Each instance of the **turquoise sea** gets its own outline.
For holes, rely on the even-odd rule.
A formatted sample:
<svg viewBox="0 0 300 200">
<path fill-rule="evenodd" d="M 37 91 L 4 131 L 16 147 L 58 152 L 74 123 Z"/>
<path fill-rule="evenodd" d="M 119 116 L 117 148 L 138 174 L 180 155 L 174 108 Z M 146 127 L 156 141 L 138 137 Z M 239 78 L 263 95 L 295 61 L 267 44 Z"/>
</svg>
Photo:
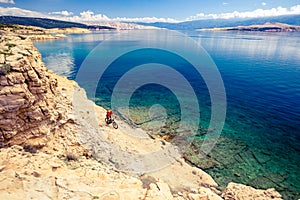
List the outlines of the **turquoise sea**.
<svg viewBox="0 0 300 200">
<path fill-rule="evenodd" d="M 198 148 L 205 138 L 211 114 L 211 103 L 208 90 L 203 80 L 195 78 L 195 74 L 183 59 L 174 59 L 171 55 L 152 49 L 148 49 L 125 56 L 112 63 L 112 67 L 108 68 L 101 78 L 95 94 L 90 91 L 89 78 L 94 73 L 92 68 L 90 74 L 86 72 L 86 80 L 79 84 L 87 90 L 88 96 L 101 106 L 109 108 L 114 87 L 125 71 L 147 60 L 151 63 L 155 63 L 159 60 L 164 60 L 164 64 L 172 66 L 185 76 L 193 87 L 197 96 L 201 113 L 201 119 L 198 131 L 193 143 L 185 155 L 190 162 L 202 168 L 211 175 L 223 189 L 230 182 L 237 182 L 263 189 L 273 187 L 283 195 L 285 199 L 300 199 L 300 57 L 300 33 L 206 32 L 186 31 L 182 32 L 202 46 L 215 63 L 220 73 L 225 86 L 227 101 L 227 110 L 225 124 L 221 135 L 213 150 L 204 158 L 198 159 Z M 105 31 L 81 35 L 70 35 L 70 37 L 54 41 L 38 42 L 34 44 L 41 53 L 44 61 L 48 68 L 71 79 L 76 79 L 77 73 L 85 59 L 93 49 L 107 39 L 122 32 Z M 181 116 L 178 100 L 171 90 L 156 84 L 148 84 L 137 89 L 132 95 L 130 101 L 130 110 L 131 118 L 128 122 L 146 129 L 154 131 L 149 124 L 148 108 L 163 109 L 167 114 L 167 119 L 159 134 L 174 133 Z M 101 52 L 94 51 L 93 56 L 97 57 L 97 53 L 114 52 L 121 48 L 136 45 L 136 41 L 123 39 L 112 42 Z M 101 62 L 97 63 L 90 63 L 92 67 L 96 65 L 101 66 Z M 87 65 L 94 60 L 85 61 L 85 65 Z"/>
</svg>

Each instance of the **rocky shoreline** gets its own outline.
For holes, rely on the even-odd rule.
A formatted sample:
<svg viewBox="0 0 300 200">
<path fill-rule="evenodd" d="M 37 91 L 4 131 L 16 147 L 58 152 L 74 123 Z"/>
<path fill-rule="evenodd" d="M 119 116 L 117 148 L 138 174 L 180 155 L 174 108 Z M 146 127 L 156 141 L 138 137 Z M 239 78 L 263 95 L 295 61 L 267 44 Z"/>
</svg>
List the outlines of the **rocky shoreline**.
<svg viewBox="0 0 300 200">
<path fill-rule="evenodd" d="M 0 34 L 3 35 L 11 34 L 16 35 L 21 39 L 29 39 L 32 41 L 52 40 L 67 37 L 67 36 L 63 34 L 75 34 L 90 33 L 91 31 L 87 29 L 81 28 L 55 28 L 47 29 L 39 27 L 31 26 L 16 25 L 12 25 L 0 24 Z"/>
<path fill-rule="evenodd" d="M 152 138 L 140 129 L 134 129 L 125 123 L 118 120 L 120 128 L 116 130 L 106 125 L 103 119 L 106 110 L 96 105 L 86 97 L 85 91 L 74 82 L 59 76 L 48 70 L 41 59 L 41 55 L 33 45 L 32 40 L 36 38 L 37 32 L 29 34 L 25 37 L 22 33 L 6 29 L 1 33 L 0 46 L 0 155 L 0 182 L 0 199 L 147 199 L 187 199 L 191 200 L 246 199 L 282 199 L 280 194 L 273 189 L 259 190 L 240 184 L 230 183 L 224 191 L 220 191 L 215 181 L 205 172 L 186 163 L 173 145 L 159 138 Z M 148 159 L 153 152 L 163 152 L 163 156 L 153 157 L 155 160 Z M 156 170 L 142 171 L 137 171 L 142 167 L 153 170 L 153 166 L 158 166 Z M 50 39 L 46 32 L 37 37 Z M 145 158 L 139 155 L 148 155 Z"/>
<path fill-rule="evenodd" d="M 267 22 L 267 23 L 260 25 L 241 26 L 233 27 L 215 28 L 203 29 L 199 29 L 199 31 L 238 31 L 257 32 L 300 32 L 300 26 L 296 26 L 287 24 L 279 23 L 273 23 Z"/>
</svg>

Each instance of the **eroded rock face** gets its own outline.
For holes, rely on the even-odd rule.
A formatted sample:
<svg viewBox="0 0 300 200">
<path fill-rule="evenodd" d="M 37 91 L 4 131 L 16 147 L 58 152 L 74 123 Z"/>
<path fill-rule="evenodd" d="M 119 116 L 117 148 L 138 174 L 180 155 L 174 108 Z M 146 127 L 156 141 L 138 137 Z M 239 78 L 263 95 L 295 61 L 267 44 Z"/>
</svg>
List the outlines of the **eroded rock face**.
<svg viewBox="0 0 300 200">
<path fill-rule="evenodd" d="M 25 145 L 44 146 L 47 141 L 47 136 L 55 129 L 59 127 L 61 121 L 65 116 L 66 111 L 59 108 L 59 100 L 56 94 L 57 81 L 47 69 L 41 60 L 41 56 L 33 45 L 31 41 L 17 36 L 2 36 L 0 42 L 1 61 L 0 66 L 6 64 L 9 68 L 8 72 L 0 75 L 0 142 L 1 146 L 9 146 L 17 144 L 25 146 Z"/>
</svg>

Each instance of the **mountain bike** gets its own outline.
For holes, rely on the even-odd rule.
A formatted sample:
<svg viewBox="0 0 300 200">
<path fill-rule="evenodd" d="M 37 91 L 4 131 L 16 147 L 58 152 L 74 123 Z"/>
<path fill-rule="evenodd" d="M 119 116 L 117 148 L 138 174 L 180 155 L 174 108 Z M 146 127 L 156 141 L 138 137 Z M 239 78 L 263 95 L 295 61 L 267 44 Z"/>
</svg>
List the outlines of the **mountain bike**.
<svg viewBox="0 0 300 200">
<path fill-rule="evenodd" d="M 105 118 L 106 125 L 107 124 L 112 124 L 112 126 L 116 129 L 118 129 L 118 125 L 112 117 L 111 119 Z"/>
</svg>

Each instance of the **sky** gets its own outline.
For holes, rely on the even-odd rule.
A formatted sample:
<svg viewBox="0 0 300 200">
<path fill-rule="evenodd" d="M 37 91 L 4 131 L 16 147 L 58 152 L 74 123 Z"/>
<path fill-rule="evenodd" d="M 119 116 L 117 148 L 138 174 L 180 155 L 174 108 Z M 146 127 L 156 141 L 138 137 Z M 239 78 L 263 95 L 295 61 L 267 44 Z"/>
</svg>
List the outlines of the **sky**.
<svg viewBox="0 0 300 200">
<path fill-rule="evenodd" d="M 274 16 L 292 14 L 300 14 L 300 0 L 0 0 L 0 15 L 30 16 L 31 17 L 44 17 L 63 20 L 81 22 L 119 21 L 138 22 L 178 22 L 202 19 L 220 19 L 243 18 Z"/>
</svg>

